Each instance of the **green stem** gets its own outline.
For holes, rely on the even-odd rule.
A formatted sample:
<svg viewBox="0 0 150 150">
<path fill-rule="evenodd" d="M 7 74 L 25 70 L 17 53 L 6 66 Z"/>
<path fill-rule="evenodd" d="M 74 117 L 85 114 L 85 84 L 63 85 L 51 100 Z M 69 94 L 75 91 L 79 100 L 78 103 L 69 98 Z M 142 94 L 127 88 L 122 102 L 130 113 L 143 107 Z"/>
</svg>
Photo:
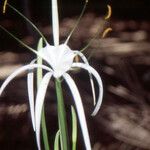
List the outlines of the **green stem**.
<svg viewBox="0 0 150 150">
<path fill-rule="evenodd" d="M 68 135 L 67 126 L 66 115 L 64 102 L 63 97 L 61 83 L 60 79 L 55 79 L 56 88 L 57 100 L 58 118 L 59 125 L 61 138 L 62 149 L 65 150 L 69 150 L 69 144 Z"/>
</svg>

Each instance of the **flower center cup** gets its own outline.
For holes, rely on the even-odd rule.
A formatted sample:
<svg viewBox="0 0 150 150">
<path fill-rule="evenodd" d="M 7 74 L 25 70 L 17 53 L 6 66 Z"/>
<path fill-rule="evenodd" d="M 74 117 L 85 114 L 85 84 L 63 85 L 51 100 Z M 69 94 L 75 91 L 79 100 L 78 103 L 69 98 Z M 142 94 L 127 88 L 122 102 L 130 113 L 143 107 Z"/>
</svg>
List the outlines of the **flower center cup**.
<svg viewBox="0 0 150 150">
<path fill-rule="evenodd" d="M 73 50 L 70 49 L 67 45 L 63 44 L 62 44 L 58 46 L 52 46 L 48 44 L 46 46 L 39 51 L 39 55 L 51 66 L 54 72 L 53 73 L 54 77 L 57 78 L 61 77 L 62 75 L 70 69 L 74 59 L 75 55 L 76 55 Z"/>
</svg>

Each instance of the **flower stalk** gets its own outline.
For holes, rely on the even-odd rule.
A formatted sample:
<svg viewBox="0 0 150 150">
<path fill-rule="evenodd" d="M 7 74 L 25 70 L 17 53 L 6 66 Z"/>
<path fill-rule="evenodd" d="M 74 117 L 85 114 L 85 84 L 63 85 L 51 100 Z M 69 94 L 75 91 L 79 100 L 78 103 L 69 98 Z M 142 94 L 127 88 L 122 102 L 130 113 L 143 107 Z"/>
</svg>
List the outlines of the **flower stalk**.
<svg viewBox="0 0 150 150">
<path fill-rule="evenodd" d="M 64 101 L 63 96 L 61 82 L 61 80 L 57 78 L 58 79 L 55 79 L 56 90 L 57 98 L 57 106 L 58 114 L 58 118 L 60 133 L 60 138 L 62 149 L 63 150 L 69 150 L 69 141 L 67 127 L 67 123 L 66 114 Z"/>
</svg>

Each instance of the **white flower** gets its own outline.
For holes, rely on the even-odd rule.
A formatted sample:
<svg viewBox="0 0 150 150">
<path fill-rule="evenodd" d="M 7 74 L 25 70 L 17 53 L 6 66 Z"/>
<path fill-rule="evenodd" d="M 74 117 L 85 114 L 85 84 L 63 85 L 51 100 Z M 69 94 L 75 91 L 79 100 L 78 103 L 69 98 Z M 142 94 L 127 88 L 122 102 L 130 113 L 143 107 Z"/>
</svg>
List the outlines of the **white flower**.
<svg viewBox="0 0 150 150">
<path fill-rule="evenodd" d="M 92 90 L 95 108 L 92 114 L 93 116 L 96 115 L 101 105 L 103 94 L 103 88 L 101 79 L 98 73 L 95 69 L 90 66 L 85 56 L 79 51 L 71 50 L 67 44 L 69 38 L 67 38 L 66 42 L 63 44 L 59 44 L 59 26 L 58 15 L 57 0 L 52 0 L 52 10 L 53 24 L 53 28 L 54 46 L 50 45 L 47 42 L 45 47 L 40 49 L 38 52 L 34 50 L 31 47 L 30 49 L 39 56 L 45 61 L 46 61 L 48 65 L 43 65 L 35 64 L 36 60 L 32 61 L 29 65 L 26 65 L 18 69 L 7 78 L 2 85 L 0 89 L 0 95 L 1 95 L 6 86 L 10 83 L 9 82 L 19 74 L 25 71 L 29 71 L 27 80 L 28 88 L 29 101 L 31 113 L 32 122 L 34 130 L 36 133 L 36 137 L 38 148 L 39 150 L 41 149 L 40 142 L 40 131 L 41 117 L 42 109 L 48 85 L 52 76 L 55 78 L 60 78 L 61 76 L 65 80 L 69 87 L 73 97 L 75 103 L 78 116 L 82 131 L 85 144 L 86 150 L 91 150 L 91 147 L 89 135 L 86 120 L 84 110 L 79 91 L 74 81 L 70 75 L 67 72 L 75 68 L 81 68 L 88 71 L 90 79 Z M 44 75 L 39 87 L 36 97 L 35 104 L 34 103 L 34 96 L 33 73 L 33 69 L 35 69 L 36 68 L 41 68 L 44 70 L 46 70 L 46 74 Z M 94 76 L 98 84 L 99 88 L 99 94 L 96 101 L 95 94 L 95 92 L 93 80 L 92 76 Z M 74 60 L 75 56 L 79 56 L 81 58 L 82 62 L 74 62 Z"/>
</svg>

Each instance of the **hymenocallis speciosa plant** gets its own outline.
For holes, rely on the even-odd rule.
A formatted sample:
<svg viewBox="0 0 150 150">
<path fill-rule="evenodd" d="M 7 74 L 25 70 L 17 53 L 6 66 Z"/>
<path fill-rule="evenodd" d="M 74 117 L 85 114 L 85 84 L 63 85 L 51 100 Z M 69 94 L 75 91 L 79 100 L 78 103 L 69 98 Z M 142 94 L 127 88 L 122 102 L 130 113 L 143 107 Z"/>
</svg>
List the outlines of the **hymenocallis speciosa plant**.
<svg viewBox="0 0 150 150">
<path fill-rule="evenodd" d="M 84 69 L 88 72 L 92 91 L 93 97 L 93 101 L 94 109 L 91 116 L 95 116 L 99 110 L 102 102 L 103 92 L 103 88 L 101 79 L 99 74 L 94 68 L 90 66 L 87 59 L 82 52 L 90 45 L 90 43 L 81 50 L 73 50 L 67 45 L 73 33 L 82 17 L 88 2 L 88 0 L 86 0 L 82 12 L 72 30 L 64 43 L 60 44 L 59 39 L 59 17 L 57 0 L 51 0 L 52 12 L 52 25 L 54 45 L 50 45 L 44 36 L 34 24 L 27 18 L 15 8 L 11 5 L 7 3 L 7 0 L 5 0 L 4 5 L 3 12 L 5 12 L 7 6 L 23 18 L 38 32 L 41 37 L 37 45 L 37 51 L 24 43 L 2 26 L 0 24 L 0 28 L 6 32 L 18 42 L 36 55 L 36 58 L 29 63 L 29 64 L 19 68 L 10 75 L 3 83 L 0 88 L 0 96 L 6 87 L 10 82 L 13 79 L 22 72 L 27 71 L 27 89 L 28 93 L 32 124 L 35 133 L 38 150 L 41 150 L 41 133 L 40 129 L 42 129 L 43 141 L 45 150 L 50 150 L 46 125 L 45 113 L 44 108 L 44 101 L 48 86 L 50 83 L 51 78 L 54 78 L 57 98 L 58 124 L 59 128 L 54 140 L 54 150 L 71 150 L 69 149 L 76 150 L 77 142 L 77 118 L 76 113 L 78 116 L 78 118 L 81 129 L 86 150 L 92 150 L 85 114 L 84 109 L 79 91 L 74 81 L 68 72 L 78 68 Z M 62 84 L 62 78 L 66 82 L 69 88 L 73 98 L 75 106 L 71 106 L 72 126 L 72 137 L 68 137 L 68 130 L 67 126 L 65 105 L 63 97 Z M 98 96 L 96 97 L 93 79 L 94 78 L 97 82 L 99 90 Z M 105 19 L 109 19 L 111 15 L 111 8 L 108 4 L 108 13 Z M 108 27 L 103 33 L 103 38 L 112 29 Z M 34 95 L 35 87 L 34 80 L 37 80 L 37 90 L 36 95 Z M 75 57 L 79 57 L 81 61 L 75 61 Z M 34 79 L 35 69 L 37 70 L 36 79 Z M 71 141 L 72 146 L 69 145 L 69 141 Z"/>
</svg>

